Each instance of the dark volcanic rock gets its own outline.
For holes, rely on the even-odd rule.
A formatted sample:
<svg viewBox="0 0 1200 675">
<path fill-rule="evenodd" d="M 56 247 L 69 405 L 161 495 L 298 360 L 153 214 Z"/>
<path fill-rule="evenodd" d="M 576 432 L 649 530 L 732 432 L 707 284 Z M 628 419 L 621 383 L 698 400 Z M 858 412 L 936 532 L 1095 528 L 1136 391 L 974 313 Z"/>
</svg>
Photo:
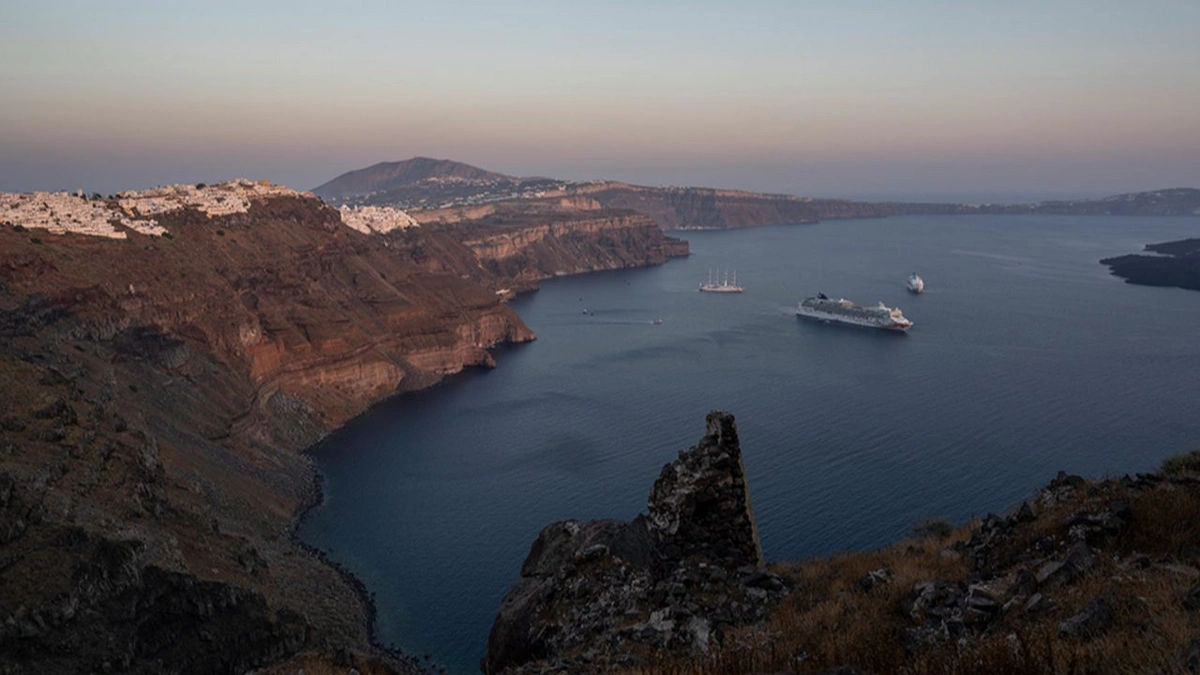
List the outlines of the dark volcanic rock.
<svg viewBox="0 0 1200 675">
<path fill-rule="evenodd" d="M 483 666 L 486 672 L 603 669 L 607 665 L 633 664 L 638 648 L 703 653 L 721 634 L 721 626 L 761 620 L 770 604 L 788 592 L 782 579 L 762 567 L 762 552 L 746 483 L 734 418 L 727 413 L 713 412 L 708 416 L 706 436 L 664 468 L 649 497 L 649 516 L 640 516 L 630 522 L 606 520 L 583 523 L 565 520 L 546 527 L 539 535 L 523 565 L 520 580 L 509 590 L 494 621 Z M 602 655 L 590 647 L 605 645 Z"/>
<path fill-rule="evenodd" d="M 1104 599 L 1098 598 L 1088 603 L 1081 612 L 1067 619 L 1060 624 L 1059 631 L 1061 635 L 1075 637 L 1091 638 L 1100 634 L 1112 624 L 1114 617 L 1113 610 Z"/>
<path fill-rule="evenodd" d="M 649 523 L 651 533 L 667 553 L 682 556 L 702 556 L 710 563 L 732 568 L 748 565 L 760 567 L 764 564 L 761 544 L 747 487 L 735 422 L 730 414 L 713 413 L 708 416 L 706 434 L 699 444 L 679 453 L 679 459 L 665 466 L 649 495 Z"/>
<path fill-rule="evenodd" d="M 104 671 L 103 662 L 119 670 L 138 673 L 165 672 L 221 673 L 242 672 L 294 653 L 308 643 L 311 626 L 300 614 L 285 608 L 272 612 L 262 595 L 234 586 L 145 564 L 143 542 L 100 539 L 77 529 L 63 529 L 59 535 L 61 542 L 84 560 L 71 573 L 72 583 L 59 595 L 41 606 L 22 606 L 0 619 L 0 670 L 16 668 L 18 672 L 90 672 L 89 662 Z"/>
</svg>

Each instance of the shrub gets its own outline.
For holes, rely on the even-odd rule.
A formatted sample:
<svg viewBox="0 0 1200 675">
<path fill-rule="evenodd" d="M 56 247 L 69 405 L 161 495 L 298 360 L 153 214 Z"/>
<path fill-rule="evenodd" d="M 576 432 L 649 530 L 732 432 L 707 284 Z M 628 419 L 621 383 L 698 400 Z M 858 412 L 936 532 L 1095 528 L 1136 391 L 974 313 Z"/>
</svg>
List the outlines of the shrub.
<svg viewBox="0 0 1200 675">
<path fill-rule="evenodd" d="M 30 238 L 30 242 L 36 245 L 38 245 L 42 244 L 42 240 L 38 237 L 34 236 Z"/>
<path fill-rule="evenodd" d="M 929 519 L 921 523 L 914 526 L 911 531 L 913 537 L 919 539 L 925 539 L 934 538 L 938 540 L 943 540 L 949 537 L 954 531 L 953 525 L 949 522 L 943 519 Z"/>
<path fill-rule="evenodd" d="M 197 189 L 203 189 L 206 187 L 206 183 L 200 182 L 195 185 L 196 190 Z"/>
<path fill-rule="evenodd" d="M 1187 475 L 1200 475 L 1200 450 L 1196 450 L 1189 452 L 1176 455 L 1167 459 L 1162 463 L 1161 471 L 1164 475 L 1177 477 Z"/>
<path fill-rule="evenodd" d="M 221 229 L 217 229 L 219 230 L 216 230 L 216 234 L 221 237 L 225 236 L 225 231 Z"/>
<path fill-rule="evenodd" d="M 23 232 L 27 231 L 27 227 L 26 229 L 23 225 L 18 224 L 14 224 L 13 227 L 14 231 L 19 232 Z"/>
</svg>

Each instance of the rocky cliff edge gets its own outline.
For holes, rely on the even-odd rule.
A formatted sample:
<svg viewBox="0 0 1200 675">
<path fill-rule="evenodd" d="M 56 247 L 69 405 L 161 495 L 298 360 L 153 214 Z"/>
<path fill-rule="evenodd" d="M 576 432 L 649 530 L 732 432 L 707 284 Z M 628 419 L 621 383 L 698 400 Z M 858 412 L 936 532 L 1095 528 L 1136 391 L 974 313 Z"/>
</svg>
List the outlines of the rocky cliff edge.
<svg viewBox="0 0 1200 675">
<path fill-rule="evenodd" d="M 414 663 L 371 646 L 371 609 L 362 586 L 290 537 L 296 516 L 319 497 L 305 447 L 385 396 L 426 387 L 468 366 L 491 365 L 490 346 L 534 337 L 497 292 L 515 280 L 485 268 L 464 237 L 487 237 L 474 226 L 349 227 L 341 214 L 313 197 L 258 183 L 240 182 L 213 187 L 185 186 L 119 196 L 17 195 L 6 200 L 0 229 L 0 672 L 238 673 L 263 668 L 279 672 L 394 672 L 414 669 Z M 657 228 L 609 226 L 590 234 L 567 230 L 524 243 L 520 237 L 500 257 L 522 257 L 522 246 L 555 252 L 528 257 L 529 278 L 548 277 L 558 270 L 537 268 L 546 259 L 572 270 L 663 262 L 661 254 L 647 255 L 663 237 Z"/>
<path fill-rule="evenodd" d="M 555 523 L 541 532 L 493 624 L 484 670 L 493 673 L 612 672 L 708 675 L 809 673 L 851 675 L 872 673 L 1013 674 L 1200 672 L 1200 450 L 1166 460 L 1160 473 L 1093 481 L 1062 473 L 1006 515 L 989 514 L 958 529 L 941 520 L 914 527 L 913 536 L 883 549 L 763 567 L 733 419 L 725 413 L 711 413 L 705 438 L 665 467 L 650 493 L 649 513 L 629 522 Z"/>
<path fill-rule="evenodd" d="M 705 437 L 663 468 L 649 495 L 647 514 L 630 521 L 556 522 L 541 531 L 521 569 L 521 578 L 505 597 L 492 628 L 483 668 L 487 673 L 591 670 L 640 664 L 648 654 L 710 650 L 729 627 L 763 618 L 771 605 L 787 593 L 784 582 L 765 568 L 733 416 L 722 412 L 709 413 Z"/>
</svg>

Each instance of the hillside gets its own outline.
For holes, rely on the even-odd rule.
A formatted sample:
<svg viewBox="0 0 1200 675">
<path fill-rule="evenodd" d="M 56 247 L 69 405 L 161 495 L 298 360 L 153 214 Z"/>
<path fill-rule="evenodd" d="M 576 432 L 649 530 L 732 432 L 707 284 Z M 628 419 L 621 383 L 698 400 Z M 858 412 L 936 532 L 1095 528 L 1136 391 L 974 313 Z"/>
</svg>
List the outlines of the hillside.
<svg viewBox="0 0 1200 675">
<path fill-rule="evenodd" d="M 630 212 L 556 213 L 553 218 L 497 226 L 420 224 L 385 210 L 334 210 L 313 197 L 264 183 L 237 181 L 211 186 L 175 186 L 91 200 L 63 193 L 0 194 L 0 568 L 0 672 L 241 672 L 267 666 L 279 672 L 421 672 L 410 660 L 371 645 L 372 610 L 362 587 L 290 537 L 296 518 L 320 497 L 306 447 L 383 397 L 430 386 L 465 367 L 493 365 L 490 346 L 535 338 L 502 298 L 554 275 L 662 263 L 679 251 L 649 219 Z"/>
<path fill-rule="evenodd" d="M 489 171 L 456 161 L 423 157 L 416 157 L 403 161 L 383 162 L 361 169 L 345 173 L 313 189 L 314 194 L 326 200 L 335 200 L 396 190 L 424 182 L 437 183 L 461 183 L 469 185 L 489 185 L 518 182 L 516 178 Z"/>
</svg>

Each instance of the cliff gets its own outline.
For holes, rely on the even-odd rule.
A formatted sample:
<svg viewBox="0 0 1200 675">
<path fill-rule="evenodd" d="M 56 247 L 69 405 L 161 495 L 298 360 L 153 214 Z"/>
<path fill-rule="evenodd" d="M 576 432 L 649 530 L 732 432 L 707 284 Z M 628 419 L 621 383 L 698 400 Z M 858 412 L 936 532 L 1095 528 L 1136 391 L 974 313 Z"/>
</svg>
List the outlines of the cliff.
<svg viewBox="0 0 1200 675">
<path fill-rule="evenodd" d="M 499 278 L 510 279 L 514 289 L 522 290 L 533 287 L 542 279 L 604 269 L 615 269 L 665 263 L 670 258 L 688 254 L 687 241 L 664 236 L 656 223 L 647 216 L 630 211 L 595 210 L 554 214 L 547 218 L 498 218 L 494 225 L 476 228 L 463 236 L 463 242 L 474 254 L 487 271 Z"/>
<path fill-rule="evenodd" d="M 741 673 L 1094 673 L 1195 672 L 1200 668 L 1200 640 L 1196 640 L 1200 588 L 1200 451 L 1167 460 L 1161 473 L 1094 482 L 1061 473 L 1031 499 L 1004 516 L 990 514 L 959 530 L 936 520 L 914 530 L 914 538 L 885 549 L 763 568 L 734 422 L 726 413 L 711 413 L 705 438 L 663 469 L 650 494 L 649 513 L 631 521 L 557 522 L 541 532 L 522 567 L 521 577 L 504 598 L 491 632 L 484 671 L 494 673 L 600 672 Z"/>
<path fill-rule="evenodd" d="M 1200 239 L 1187 239 L 1176 241 L 1145 245 L 1145 250 L 1156 255 L 1126 255 L 1102 259 L 1099 263 L 1109 266 L 1113 275 L 1126 279 L 1127 283 L 1155 286 L 1171 286 L 1193 290 L 1200 290 Z"/>
<path fill-rule="evenodd" d="M 132 234 L 123 239 L 24 232 L 6 226 L 0 233 L 0 359 L 3 363 L 0 479 L 3 483 L 5 584 L 0 595 L 0 650 L 7 664 L 38 670 L 91 672 L 104 666 L 147 672 L 238 672 L 309 652 L 363 664 L 381 656 L 369 645 L 369 609 L 342 576 L 289 538 L 293 516 L 314 498 L 312 468 L 299 451 L 382 397 L 431 383 L 466 366 L 490 363 L 489 345 L 532 338 L 532 334 L 494 293 L 456 275 L 432 273 L 393 251 L 386 238 L 361 235 L 342 224 L 337 213 L 311 198 L 282 196 L 256 201 L 245 212 L 215 217 L 187 207 L 156 216 L 169 237 Z"/>
<path fill-rule="evenodd" d="M 660 230 L 640 215 L 593 212 L 580 219 L 566 213 L 493 227 L 482 223 L 424 224 L 383 208 L 340 213 L 308 195 L 263 183 L 236 181 L 216 186 L 174 186 L 92 200 L 64 194 L 3 195 L 0 231 L 0 556 L 0 670 L 72 672 L 240 672 L 260 668 L 278 672 L 421 671 L 412 661 L 371 645 L 371 611 L 361 585 L 291 539 L 294 518 L 319 498 L 312 466 L 300 451 L 383 397 L 428 386 L 465 367 L 492 364 L 491 345 L 534 339 L 497 291 L 528 286 L 552 274 L 664 262 L 668 247 Z"/>
</svg>

